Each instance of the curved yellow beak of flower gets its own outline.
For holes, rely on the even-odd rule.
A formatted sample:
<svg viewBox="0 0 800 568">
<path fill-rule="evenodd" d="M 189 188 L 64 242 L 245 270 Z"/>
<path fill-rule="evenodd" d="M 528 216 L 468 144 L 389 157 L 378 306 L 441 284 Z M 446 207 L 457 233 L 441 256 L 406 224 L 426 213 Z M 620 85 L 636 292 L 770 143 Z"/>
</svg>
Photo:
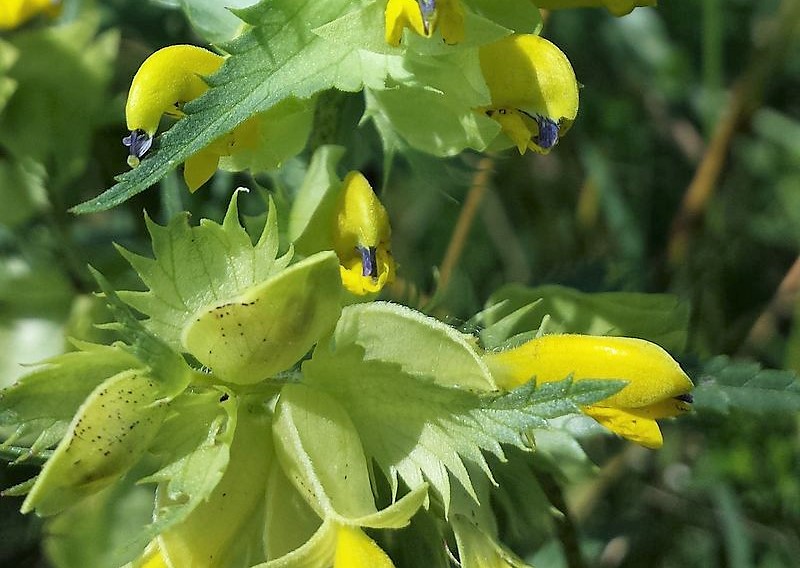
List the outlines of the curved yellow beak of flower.
<svg viewBox="0 0 800 568">
<path fill-rule="evenodd" d="M 337 531 L 336 546 L 333 568 L 394 568 L 394 564 L 384 551 L 358 527 L 346 525 L 340 525 Z"/>
<path fill-rule="evenodd" d="M 539 153 L 548 153 L 569 128 L 576 117 L 579 105 L 577 80 L 571 65 L 561 50 L 549 41 L 536 35 L 512 35 L 480 48 L 480 62 L 482 73 L 491 94 L 491 106 L 479 109 L 499 123 L 503 131 L 514 143 L 521 154 L 529 149 Z"/>
<path fill-rule="evenodd" d="M 387 213 L 364 176 L 359 172 L 353 171 L 344 178 L 342 190 L 338 200 L 333 239 L 335 251 L 339 259 L 341 275 L 344 286 L 351 292 L 357 295 L 364 295 L 378 292 L 394 279 L 395 264 L 390 251 L 391 230 Z"/>
<path fill-rule="evenodd" d="M 587 7 L 604 7 L 617 16 L 622 16 L 627 14 L 637 7 L 656 5 L 656 0 L 534 0 L 537 7 L 544 9 L 557 9 Z"/>
<path fill-rule="evenodd" d="M 61 10 L 61 0 L 3 0 L 0 4 L 0 29 L 5 30 L 15 29 L 40 14 L 44 14 L 51 17 L 57 17 Z"/>
<path fill-rule="evenodd" d="M 216 72 L 222 65 L 224 58 L 203 48 L 191 45 L 175 45 L 160 49 L 147 58 L 135 75 L 130 88 L 126 105 L 126 120 L 130 134 L 123 139 L 123 144 L 129 148 L 128 164 L 134 168 L 150 149 L 161 118 L 164 114 L 178 118 L 185 116 L 182 110 L 183 105 L 205 93 L 209 87 L 203 78 Z M 256 141 L 258 127 L 256 121 L 246 121 L 230 133 L 219 138 L 187 160 L 184 169 L 184 178 L 190 190 L 194 191 L 207 181 L 217 169 L 220 157 L 229 155 L 236 147 L 247 147 Z"/>
<path fill-rule="evenodd" d="M 616 394 L 581 410 L 615 433 L 649 448 L 658 448 L 664 443 L 656 419 L 675 416 L 690 410 L 692 383 L 674 359 L 659 346 L 643 340 L 631 338 L 564 334 L 560 335 L 546 335 L 529 341 L 518 347 L 501 352 L 485 354 L 485 359 L 498 385 L 509 390 L 533 379 L 541 383 L 561 380 L 571 375 L 574 381 L 613 379 L 625 380 L 629 383 Z"/>
<path fill-rule="evenodd" d="M 400 46 L 403 30 L 409 28 L 419 35 L 425 37 L 431 37 L 435 29 L 439 29 L 445 43 L 452 45 L 463 41 L 464 35 L 464 12 L 459 0 L 388 0 L 385 15 L 385 38 L 387 43 L 393 46 Z"/>
</svg>

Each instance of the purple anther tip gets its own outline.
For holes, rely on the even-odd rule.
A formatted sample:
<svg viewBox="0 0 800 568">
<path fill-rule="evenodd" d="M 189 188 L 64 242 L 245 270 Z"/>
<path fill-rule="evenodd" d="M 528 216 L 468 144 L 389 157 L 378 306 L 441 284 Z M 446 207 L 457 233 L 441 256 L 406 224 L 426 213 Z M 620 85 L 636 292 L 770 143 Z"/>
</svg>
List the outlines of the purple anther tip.
<svg viewBox="0 0 800 568">
<path fill-rule="evenodd" d="M 436 7 L 436 0 L 417 0 L 418 5 L 421 13 L 424 27 L 426 34 L 430 34 L 430 25 L 433 18 Z"/>
<path fill-rule="evenodd" d="M 546 150 L 551 148 L 558 142 L 559 136 L 559 127 L 557 122 L 547 117 L 536 115 L 536 121 L 538 126 L 539 132 L 537 136 L 533 137 L 533 140 L 537 145 Z"/>
<path fill-rule="evenodd" d="M 680 401 L 685 402 L 690 404 L 693 403 L 693 397 L 691 394 L 687 393 L 686 394 L 682 394 L 674 397 L 676 399 Z"/>
<path fill-rule="evenodd" d="M 142 130 L 139 129 L 131 131 L 130 134 L 122 139 L 123 145 L 129 148 L 130 155 L 138 158 L 142 158 L 152 146 L 153 139 Z"/>
<path fill-rule="evenodd" d="M 376 247 L 368 247 L 356 246 L 357 249 L 361 255 L 362 261 L 362 276 L 369 276 L 376 279 L 378 275 L 378 271 L 376 255 Z"/>
</svg>

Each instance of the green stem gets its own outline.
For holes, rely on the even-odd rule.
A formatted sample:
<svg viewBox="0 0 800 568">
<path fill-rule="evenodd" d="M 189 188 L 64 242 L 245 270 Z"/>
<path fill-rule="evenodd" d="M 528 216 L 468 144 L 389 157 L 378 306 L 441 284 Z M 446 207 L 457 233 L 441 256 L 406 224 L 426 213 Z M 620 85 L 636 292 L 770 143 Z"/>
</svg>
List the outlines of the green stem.
<svg viewBox="0 0 800 568">
<path fill-rule="evenodd" d="M 553 507 L 559 511 L 562 515 L 555 518 L 557 536 L 561 542 L 568 568 L 586 568 L 587 564 L 581 553 L 577 528 L 567 504 L 560 486 L 556 480 L 551 474 L 536 470 L 535 474 L 541 488 Z"/>
</svg>

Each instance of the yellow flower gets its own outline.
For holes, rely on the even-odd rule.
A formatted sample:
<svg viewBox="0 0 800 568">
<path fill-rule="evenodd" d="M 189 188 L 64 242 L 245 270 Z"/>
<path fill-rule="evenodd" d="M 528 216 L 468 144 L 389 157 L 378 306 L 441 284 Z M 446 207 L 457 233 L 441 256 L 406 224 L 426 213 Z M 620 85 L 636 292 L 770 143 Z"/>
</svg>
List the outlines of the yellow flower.
<svg viewBox="0 0 800 568">
<path fill-rule="evenodd" d="M 675 416 L 690 410 L 692 383 L 680 367 L 667 352 L 655 344 L 640 339 L 567 334 L 563 335 L 546 335 L 529 341 L 518 347 L 500 352 L 486 354 L 485 359 L 498 385 L 509 390 L 532 379 L 540 383 L 561 380 L 571 375 L 574 381 L 608 379 L 628 380 L 627 385 L 615 395 L 583 408 L 584 412 L 615 433 L 649 448 L 659 448 L 664 441 L 655 419 Z"/>
<path fill-rule="evenodd" d="M 126 105 L 126 121 L 131 134 L 123 139 L 123 144 L 129 148 L 128 164 L 135 168 L 150 148 L 161 118 L 164 114 L 178 118 L 185 116 L 182 110 L 184 104 L 202 95 L 208 88 L 204 78 L 216 72 L 223 63 L 224 58 L 203 48 L 191 45 L 173 45 L 157 51 L 147 58 L 134 77 L 130 88 Z M 184 171 L 184 178 L 190 190 L 194 191 L 207 181 L 217 169 L 220 157 L 229 155 L 238 148 L 248 147 L 256 141 L 258 123 L 249 119 L 229 133 L 219 138 L 186 160 Z"/>
<path fill-rule="evenodd" d="M 349 173 L 344 179 L 341 193 L 338 200 L 333 239 L 335 251 L 340 261 L 340 268 L 342 280 L 345 287 L 354 294 L 361 295 L 378 292 L 394 279 L 395 264 L 390 251 L 391 230 L 387 213 L 364 176 L 356 171 Z"/>
<path fill-rule="evenodd" d="M 388 0 L 385 15 L 385 38 L 387 43 L 394 46 L 400 46 L 403 30 L 407 28 L 424 37 L 431 37 L 435 30 L 439 29 L 443 39 L 448 44 L 456 44 L 464 39 L 464 13 L 459 0 Z"/>
<path fill-rule="evenodd" d="M 491 106 L 479 109 L 499 123 L 503 131 L 513 142 L 522 154 L 528 149 L 541 153 L 548 153 L 572 124 L 578 112 L 578 86 L 573 69 L 563 52 L 549 41 L 536 35 L 512 35 L 480 48 L 480 63 L 483 75 L 491 95 Z"/>
<path fill-rule="evenodd" d="M 656 5 L 656 0 L 533 0 L 537 7 L 545 9 L 556 9 L 586 7 L 599 7 L 603 6 L 616 16 L 622 16 L 628 14 L 636 7 Z"/>
<path fill-rule="evenodd" d="M 5 30 L 13 29 L 25 23 L 41 13 L 55 18 L 60 12 L 61 8 L 61 0 L 3 0 L 0 3 L 0 29 Z"/>
</svg>

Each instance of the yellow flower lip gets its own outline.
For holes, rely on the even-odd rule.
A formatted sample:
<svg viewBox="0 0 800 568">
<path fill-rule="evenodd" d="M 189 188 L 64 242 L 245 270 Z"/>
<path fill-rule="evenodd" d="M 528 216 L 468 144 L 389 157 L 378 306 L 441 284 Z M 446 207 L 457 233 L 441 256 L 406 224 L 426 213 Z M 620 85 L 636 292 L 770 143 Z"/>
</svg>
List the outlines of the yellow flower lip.
<svg viewBox="0 0 800 568">
<path fill-rule="evenodd" d="M 523 154 L 528 149 L 540 153 L 548 153 L 566 132 L 576 117 L 579 105 L 577 80 L 569 60 L 559 48 L 540 36 L 525 34 L 514 34 L 480 48 L 479 55 L 482 73 L 491 97 L 491 105 L 480 110 L 499 123 L 503 131 Z"/>
<path fill-rule="evenodd" d="M 660 347 L 647 341 L 633 338 L 564 334 L 541 336 L 509 350 L 485 354 L 485 359 L 498 385 L 508 389 L 514 388 L 532 379 L 542 383 L 562 380 L 570 376 L 575 381 L 598 380 L 627 380 L 627 385 L 614 395 L 583 408 L 584 412 L 617 434 L 650 448 L 660 447 L 663 442 L 655 420 L 675 416 L 690 410 L 692 383 L 674 359 Z"/>
<path fill-rule="evenodd" d="M 385 15 L 385 39 L 388 44 L 394 46 L 400 45 L 404 29 L 408 28 L 420 36 L 430 38 L 436 29 L 440 30 L 444 42 L 450 45 L 463 41 L 464 35 L 464 13 L 459 0 L 388 0 Z"/>
</svg>

